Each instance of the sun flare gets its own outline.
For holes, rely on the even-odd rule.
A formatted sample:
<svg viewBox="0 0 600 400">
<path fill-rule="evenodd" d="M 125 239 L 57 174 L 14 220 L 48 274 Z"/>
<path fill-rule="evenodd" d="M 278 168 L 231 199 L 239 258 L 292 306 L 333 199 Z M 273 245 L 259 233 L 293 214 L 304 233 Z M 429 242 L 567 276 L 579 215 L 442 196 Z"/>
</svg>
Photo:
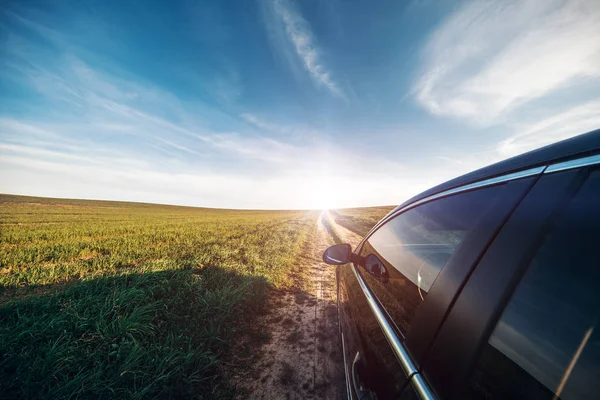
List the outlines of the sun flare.
<svg viewBox="0 0 600 400">
<path fill-rule="evenodd" d="M 339 208 L 343 204 L 344 194 L 340 180 L 329 176 L 325 176 L 311 180 L 310 189 L 305 193 L 307 194 L 306 203 L 309 204 L 311 209 L 318 209 L 325 210 Z"/>
</svg>

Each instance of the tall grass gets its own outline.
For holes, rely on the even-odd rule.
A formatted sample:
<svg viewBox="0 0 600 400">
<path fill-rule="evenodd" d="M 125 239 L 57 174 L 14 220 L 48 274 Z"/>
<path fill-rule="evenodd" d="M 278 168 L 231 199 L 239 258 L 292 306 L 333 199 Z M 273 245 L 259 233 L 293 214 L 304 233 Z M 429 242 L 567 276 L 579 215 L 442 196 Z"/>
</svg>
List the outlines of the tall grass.
<svg viewBox="0 0 600 400">
<path fill-rule="evenodd" d="M 0 392 L 11 398 L 163 398 L 180 397 L 215 398 L 232 397 L 235 387 L 222 379 L 220 365 L 230 357 L 231 343 L 251 326 L 253 317 L 262 309 L 268 288 L 292 286 L 290 273 L 306 241 L 310 240 L 318 214 L 293 211 L 237 211 L 164 206 L 129 203 L 44 199 L 0 195 L 0 364 Z"/>
</svg>

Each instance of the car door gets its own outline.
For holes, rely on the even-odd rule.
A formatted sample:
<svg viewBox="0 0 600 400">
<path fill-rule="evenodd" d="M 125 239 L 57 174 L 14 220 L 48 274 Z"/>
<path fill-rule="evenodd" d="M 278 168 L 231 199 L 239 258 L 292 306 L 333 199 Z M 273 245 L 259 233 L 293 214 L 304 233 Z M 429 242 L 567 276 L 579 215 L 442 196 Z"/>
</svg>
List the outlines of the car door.
<svg viewBox="0 0 600 400">
<path fill-rule="evenodd" d="M 349 391 L 354 398 L 398 398 L 412 375 L 417 372 L 418 367 L 445 314 L 446 309 L 470 270 L 507 217 L 534 182 L 533 176 L 520 179 L 488 181 L 480 186 L 474 185 L 410 205 L 391 216 L 365 238 L 357 250 L 360 262 L 339 268 L 339 301 L 340 323 Z"/>
<path fill-rule="evenodd" d="M 576 400 L 597 398 L 600 388 L 600 339 L 598 330 L 600 317 L 600 258 L 598 248 L 600 237 L 600 169 L 597 164 L 582 167 L 589 158 L 579 162 L 571 161 L 550 166 L 522 202 L 497 236 L 461 291 L 423 365 L 423 376 L 433 390 L 442 398 L 503 399 L 515 398 L 562 399 Z"/>
</svg>

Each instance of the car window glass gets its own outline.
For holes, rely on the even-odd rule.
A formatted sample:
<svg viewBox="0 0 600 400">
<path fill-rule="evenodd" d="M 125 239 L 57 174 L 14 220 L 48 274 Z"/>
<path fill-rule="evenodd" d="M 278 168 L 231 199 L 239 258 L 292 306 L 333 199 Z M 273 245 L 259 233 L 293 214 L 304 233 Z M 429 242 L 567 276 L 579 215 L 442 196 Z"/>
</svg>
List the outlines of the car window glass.
<svg viewBox="0 0 600 400">
<path fill-rule="evenodd" d="M 502 192 L 504 185 L 498 185 L 439 199 L 413 208 L 401 214 L 383 225 L 364 242 L 360 254 L 363 258 L 363 268 L 359 268 L 364 279 L 385 309 L 401 333 L 405 335 L 418 307 L 425 298 L 437 276 L 468 233 L 472 230 Z"/>
<path fill-rule="evenodd" d="M 532 398 L 573 400 L 598 398 L 600 389 L 600 172 L 593 172 L 568 207 L 556 220 L 544 239 L 501 317 L 474 370 L 469 389 L 470 397 L 492 399 Z"/>
</svg>

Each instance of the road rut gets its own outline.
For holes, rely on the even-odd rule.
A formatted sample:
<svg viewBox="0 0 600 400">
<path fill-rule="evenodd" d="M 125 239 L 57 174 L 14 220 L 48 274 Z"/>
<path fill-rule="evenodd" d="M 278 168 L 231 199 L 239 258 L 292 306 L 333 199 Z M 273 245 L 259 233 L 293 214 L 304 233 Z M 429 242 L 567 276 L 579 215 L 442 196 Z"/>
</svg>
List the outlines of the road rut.
<svg viewBox="0 0 600 400">
<path fill-rule="evenodd" d="M 323 213 L 319 219 L 314 242 L 307 249 L 309 253 L 302 268 L 310 268 L 309 290 L 297 290 L 275 291 L 271 296 L 266 314 L 259 317 L 258 326 L 263 326 L 271 339 L 258 350 L 259 357 L 252 371 L 242 378 L 238 386 L 242 389 L 239 398 L 258 399 L 341 399 L 346 397 L 341 347 L 339 337 L 336 300 L 336 271 L 334 266 L 328 266 L 322 262 L 322 252 L 334 242 L 322 223 Z"/>
</svg>

